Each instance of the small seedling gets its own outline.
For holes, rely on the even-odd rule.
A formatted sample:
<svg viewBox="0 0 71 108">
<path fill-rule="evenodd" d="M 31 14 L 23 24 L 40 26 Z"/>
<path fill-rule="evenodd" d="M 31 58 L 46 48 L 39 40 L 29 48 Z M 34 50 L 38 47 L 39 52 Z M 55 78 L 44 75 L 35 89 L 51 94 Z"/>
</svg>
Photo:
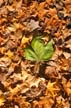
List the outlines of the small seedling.
<svg viewBox="0 0 71 108">
<path fill-rule="evenodd" d="M 25 59 L 33 61 L 37 62 L 36 63 L 36 64 L 34 68 L 34 69 L 38 71 L 39 69 L 39 65 L 44 61 L 48 61 L 52 56 L 54 52 L 54 50 L 52 40 L 50 41 L 46 44 L 44 42 L 41 38 L 41 36 L 36 36 L 38 37 L 33 38 L 31 44 L 26 48 L 25 49 Z M 36 68 L 35 69 L 35 67 L 36 67 Z"/>
</svg>

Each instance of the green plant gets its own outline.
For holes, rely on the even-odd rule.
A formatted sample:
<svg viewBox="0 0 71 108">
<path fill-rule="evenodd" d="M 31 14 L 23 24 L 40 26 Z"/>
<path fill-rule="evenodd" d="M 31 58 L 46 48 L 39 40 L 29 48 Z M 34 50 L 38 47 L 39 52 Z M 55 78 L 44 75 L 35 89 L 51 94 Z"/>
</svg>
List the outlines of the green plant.
<svg viewBox="0 0 71 108">
<path fill-rule="evenodd" d="M 31 44 L 32 45 L 30 45 L 26 48 L 25 49 L 25 57 L 27 60 L 38 61 L 38 62 L 41 61 L 46 61 L 50 59 L 52 57 L 54 50 L 53 46 L 52 41 L 50 41 L 45 45 L 42 39 L 40 38 L 42 37 L 36 37 L 32 40 Z"/>
<path fill-rule="evenodd" d="M 54 52 L 54 50 L 53 46 L 52 41 L 50 41 L 46 44 L 44 44 L 44 42 L 41 38 L 41 36 L 38 36 L 34 38 L 33 39 L 30 45 L 26 48 L 25 49 L 25 57 L 27 60 L 36 61 L 36 67 L 40 67 L 39 66 L 38 63 L 39 64 L 44 61 L 48 61 L 52 56 Z M 38 65 L 38 66 L 37 66 L 37 65 Z"/>
</svg>

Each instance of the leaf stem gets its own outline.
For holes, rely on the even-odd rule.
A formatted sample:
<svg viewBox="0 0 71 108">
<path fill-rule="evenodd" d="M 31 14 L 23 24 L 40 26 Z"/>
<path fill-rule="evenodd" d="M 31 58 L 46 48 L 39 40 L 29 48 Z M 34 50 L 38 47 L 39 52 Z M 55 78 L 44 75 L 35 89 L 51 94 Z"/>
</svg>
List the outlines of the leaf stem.
<svg viewBox="0 0 71 108">
<path fill-rule="evenodd" d="M 34 73 L 37 74 L 39 73 L 40 66 L 40 62 L 38 60 L 35 64 L 34 69 Z"/>
</svg>

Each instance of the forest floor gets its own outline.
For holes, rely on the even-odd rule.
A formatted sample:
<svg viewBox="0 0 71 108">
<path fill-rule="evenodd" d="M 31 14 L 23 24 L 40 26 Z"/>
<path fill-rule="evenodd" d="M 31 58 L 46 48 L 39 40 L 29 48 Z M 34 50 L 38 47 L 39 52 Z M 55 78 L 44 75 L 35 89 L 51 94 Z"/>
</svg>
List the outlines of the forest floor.
<svg viewBox="0 0 71 108">
<path fill-rule="evenodd" d="M 0 0 L 0 108 L 71 108 L 71 0 Z M 42 65 L 40 65 L 39 71 L 37 74 L 34 69 L 35 65 L 35 60 L 34 62 L 30 60 L 26 60 L 24 56 L 24 48 L 26 48 L 30 44 L 34 36 L 41 36 L 45 43 L 51 40 L 53 41 L 54 51 L 54 53 L 50 60 L 45 62 L 43 61 Z"/>
</svg>

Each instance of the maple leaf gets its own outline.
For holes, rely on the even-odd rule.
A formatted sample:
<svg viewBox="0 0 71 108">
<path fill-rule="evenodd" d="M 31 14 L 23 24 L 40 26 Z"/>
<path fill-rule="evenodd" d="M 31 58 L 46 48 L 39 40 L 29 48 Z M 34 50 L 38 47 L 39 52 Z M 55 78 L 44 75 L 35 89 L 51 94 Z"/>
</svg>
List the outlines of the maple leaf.
<svg viewBox="0 0 71 108">
<path fill-rule="evenodd" d="M 56 82 L 53 82 L 53 84 L 50 80 L 47 85 L 47 87 L 46 94 L 50 93 L 53 97 L 56 96 L 55 91 L 59 91 L 59 89 L 55 87 Z"/>
<path fill-rule="evenodd" d="M 54 50 L 52 40 L 50 41 L 45 45 L 43 41 L 40 36 L 36 36 L 35 39 L 34 37 L 31 43 L 32 44 L 27 47 L 28 48 L 23 49 L 25 50 L 25 55 L 24 55 L 26 59 L 34 61 L 39 61 L 37 62 L 42 61 L 48 61 L 52 56 L 54 52 Z"/>
<path fill-rule="evenodd" d="M 37 21 L 31 20 L 29 24 L 29 25 L 31 29 L 31 31 L 35 30 L 35 29 L 39 28 L 39 22 Z"/>
<path fill-rule="evenodd" d="M 30 39 L 24 36 L 23 37 L 21 41 L 21 45 L 22 44 L 28 43 L 29 40 Z"/>
<path fill-rule="evenodd" d="M 5 56 L 6 55 L 10 58 L 14 57 L 13 56 L 13 51 L 12 53 L 9 49 L 6 54 L 5 52 Z"/>
</svg>

